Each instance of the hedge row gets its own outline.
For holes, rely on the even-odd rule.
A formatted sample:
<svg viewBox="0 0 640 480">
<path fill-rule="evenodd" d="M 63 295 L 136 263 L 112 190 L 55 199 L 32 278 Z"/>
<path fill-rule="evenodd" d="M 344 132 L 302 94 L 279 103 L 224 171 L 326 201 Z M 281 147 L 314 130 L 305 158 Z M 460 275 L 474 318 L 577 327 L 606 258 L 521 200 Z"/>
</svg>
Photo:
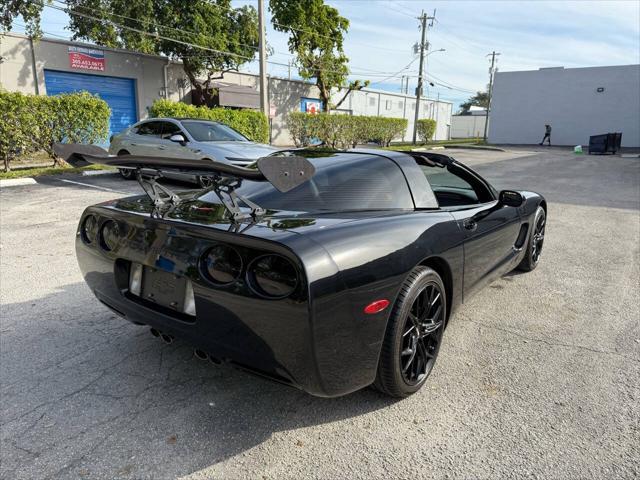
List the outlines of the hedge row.
<svg viewBox="0 0 640 480">
<path fill-rule="evenodd" d="M 223 123 L 233 128 L 251 140 L 261 143 L 269 143 L 269 126 L 267 118 L 263 113 L 253 110 L 235 110 L 223 108 L 210 108 L 203 106 L 198 107 L 180 102 L 175 102 L 167 100 L 157 100 L 153 104 L 150 110 L 150 116 L 157 117 L 196 118 L 215 121 Z"/>
<path fill-rule="evenodd" d="M 314 142 L 319 140 L 329 147 L 342 149 L 354 147 L 358 144 L 372 141 L 387 147 L 393 139 L 404 135 L 408 124 L 407 119 L 367 116 L 355 116 L 320 113 L 315 115 L 299 112 L 293 112 L 287 118 L 287 126 L 296 146 L 307 146 Z"/>
<path fill-rule="evenodd" d="M 432 139 L 436 129 L 436 121 L 432 119 L 419 119 L 417 125 L 417 132 L 419 137 L 423 143 L 429 143 Z"/>
<path fill-rule="evenodd" d="M 0 91 L 0 156 L 3 160 L 5 171 L 10 171 L 10 161 L 17 156 L 44 150 L 55 160 L 57 159 L 52 147 L 56 142 L 79 143 L 96 143 L 107 141 L 110 111 L 106 102 L 86 92 L 64 94 L 53 96 L 38 96 Z"/>
</svg>

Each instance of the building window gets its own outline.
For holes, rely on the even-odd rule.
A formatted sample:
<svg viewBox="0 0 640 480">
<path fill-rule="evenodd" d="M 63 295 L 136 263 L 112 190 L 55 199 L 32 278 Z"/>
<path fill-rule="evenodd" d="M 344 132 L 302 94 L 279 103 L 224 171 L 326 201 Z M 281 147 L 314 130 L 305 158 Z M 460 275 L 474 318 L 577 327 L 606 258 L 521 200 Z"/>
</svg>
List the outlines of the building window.
<svg viewBox="0 0 640 480">
<path fill-rule="evenodd" d="M 411 104 L 411 109 L 415 109 L 416 108 L 416 104 L 417 103 L 413 102 Z"/>
<path fill-rule="evenodd" d="M 376 102 L 375 97 L 370 97 L 369 100 L 369 105 L 371 106 L 375 106 L 376 104 Z"/>
<path fill-rule="evenodd" d="M 390 100 L 386 100 L 385 105 L 385 109 L 387 110 L 391 110 L 392 106 L 392 101 Z"/>
<path fill-rule="evenodd" d="M 398 104 L 398 108 L 401 109 L 404 107 L 404 103 L 403 101 L 399 101 Z"/>
</svg>

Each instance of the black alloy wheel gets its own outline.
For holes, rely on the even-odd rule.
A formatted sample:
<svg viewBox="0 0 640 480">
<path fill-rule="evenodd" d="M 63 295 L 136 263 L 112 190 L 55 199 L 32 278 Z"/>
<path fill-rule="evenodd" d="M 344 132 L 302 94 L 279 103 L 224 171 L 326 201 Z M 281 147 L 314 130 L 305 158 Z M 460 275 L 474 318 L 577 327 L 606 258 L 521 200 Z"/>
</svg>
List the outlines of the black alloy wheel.
<svg viewBox="0 0 640 480">
<path fill-rule="evenodd" d="M 546 219 L 544 214 L 536 218 L 536 222 L 535 227 L 533 232 L 532 253 L 532 260 L 537 264 L 539 260 L 543 245 L 544 239 Z"/>
<path fill-rule="evenodd" d="M 212 187 L 214 183 L 210 176 L 196 176 L 196 181 L 200 188 L 205 189 Z M 208 158 L 204 158 L 203 161 L 207 162 L 211 162 L 212 160 Z"/>
<path fill-rule="evenodd" d="M 204 189 L 209 188 L 213 186 L 213 182 L 211 178 L 207 176 L 198 176 L 197 178 L 197 182 L 200 187 Z"/>
<path fill-rule="evenodd" d="M 127 180 L 131 180 L 135 179 L 135 171 L 132 169 L 126 169 L 122 168 L 118 170 L 120 171 L 119 172 L 122 177 Z M 122 150 L 117 153 L 117 156 L 130 155 L 129 151 L 123 150 Z"/>
<path fill-rule="evenodd" d="M 406 317 L 400 352 L 400 358 L 403 378 L 407 384 L 413 386 L 422 382 L 430 372 L 433 367 L 444 328 L 444 313 L 443 296 L 437 284 L 431 282 L 416 296 L 410 311 Z"/>
<path fill-rule="evenodd" d="M 425 382 L 434 367 L 442 340 L 446 321 L 447 307 L 446 292 L 441 277 L 432 269 L 421 265 L 412 271 L 403 285 L 388 322 L 387 329 L 380 356 L 377 374 L 374 386 L 382 392 L 395 397 L 405 397 L 418 391 Z"/>
<path fill-rule="evenodd" d="M 517 268 L 524 271 L 531 271 L 535 269 L 539 262 L 544 242 L 546 223 L 546 215 L 545 211 L 542 207 L 538 207 L 536 211 L 532 225 L 532 229 L 527 246 L 527 250 L 525 256 Z"/>
</svg>

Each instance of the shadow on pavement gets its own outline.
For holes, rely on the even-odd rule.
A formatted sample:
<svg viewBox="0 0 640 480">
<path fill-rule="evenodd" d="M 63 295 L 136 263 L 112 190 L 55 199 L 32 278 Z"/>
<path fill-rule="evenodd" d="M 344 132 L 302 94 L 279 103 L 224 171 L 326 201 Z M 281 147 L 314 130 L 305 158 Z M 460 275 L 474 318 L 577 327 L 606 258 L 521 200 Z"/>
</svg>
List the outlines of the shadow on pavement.
<svg viewBox="0 0 640 480">
<path fill-rule="evenodd" d="M 358 416 L 391 405 L 394 401 L 368 389 L 337 399 L 315 398 L 292 388 L 261 379 L 225 366 L 217 367 L 194 357 L 190 346 L 178 340 L 169 346 L 150 335 L 147 327 L 135 326 L 114 315 L 95 300 L 82 282 L 39 300 L 3 305 L 1 411 L 4 451 L 1 473 L 3 478 L 21 478 L 31 468 L 38 472 L 38 464 L 45 465 L 52 478 L 78 477 L 87 474 L 94 478 L 176 477 L 198 471 L 257 446 L 277 433 Z"/>
</svg>

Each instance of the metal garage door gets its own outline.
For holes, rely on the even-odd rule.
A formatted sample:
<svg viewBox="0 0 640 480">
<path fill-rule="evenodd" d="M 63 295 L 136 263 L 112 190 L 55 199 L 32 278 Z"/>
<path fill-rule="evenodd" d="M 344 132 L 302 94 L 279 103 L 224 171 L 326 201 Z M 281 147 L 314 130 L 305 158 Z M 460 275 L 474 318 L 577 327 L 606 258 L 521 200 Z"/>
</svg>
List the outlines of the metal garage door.
<svg viewBox="0 0 640 480">
<path fill-rule="evenodd" d="M 126 128 L 137 121 L 137 115 L 135 85 L 135 80 L 131 79 L 71 72 L 64 72 L 49 70 L 45 70 L 45 83 L 47 94 L 52 95 L 80 91 L 85 91 L 98 95 L 107 102 L 111 110 L 109 134 L 117 133 Z"/>
</svg>

